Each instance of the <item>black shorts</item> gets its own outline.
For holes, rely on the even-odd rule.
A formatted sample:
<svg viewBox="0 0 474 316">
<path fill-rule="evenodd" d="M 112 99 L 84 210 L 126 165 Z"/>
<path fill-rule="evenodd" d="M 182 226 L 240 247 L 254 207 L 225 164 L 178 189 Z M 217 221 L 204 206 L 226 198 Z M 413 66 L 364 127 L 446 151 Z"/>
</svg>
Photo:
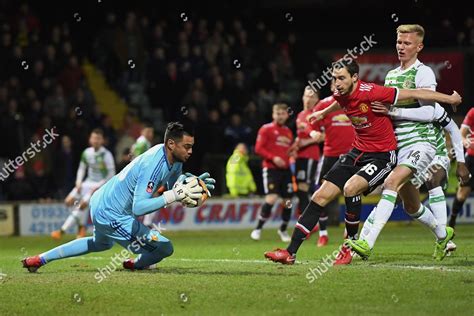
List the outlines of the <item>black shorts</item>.
<svg viewBox="0 0 474 316">
<path fill-rule="evenodd" d="M 263 176 L 263 184 L 265 195 L 270 194 L 276 194 L 283 198 L 291 198 L 293 191 L 292 186 L 291 173 L 290 169 L 263 168 L 262 174 Z"/>
<path fill-rule="evenodd" d="M 368 194 L 379 185 L 383 183 L 384 180 L 396 165 L 396 151 L 376 153 L 363 152 L 357 149 L 353 148 L 350 152 L 345 155 L 341 156 L 337 162 L 323 178 L 324 179 L 333 183 L 339 187 L 343 192 L 344 185 L 353 175 L 357 174 L 367 180 L 369 184 L 369 189 L 363 194 Z"/>
<path fill-rule="evenodd" d="M 466 184 L 462 185 L 464 187 L 470 186 L 474 191 L 474 156 L 468 155 L 466 155 L 465 158 L 465 163 L 472 177 L 470 179 Z"/>
<path fill-rule="evenodd" d="M 305 158 L 297 158 L 295 163 L 296 175 L 296 179 L 298 183 L 303 182 L 311 185 L 312 184 L 314 183 L 315 179 L 316 172 L 318 164 L 318 161 L 313 159 Z"/>
<path fill-rule="evenodd" d="M 324 177 L 338 160 L 339 160 L 340 157 L 332 156 L 323 156 L 319 164 L 320 170 L 318 170 L 318 176 L 316 180 L 318 184 L 320 184 Z"/>
</svg>

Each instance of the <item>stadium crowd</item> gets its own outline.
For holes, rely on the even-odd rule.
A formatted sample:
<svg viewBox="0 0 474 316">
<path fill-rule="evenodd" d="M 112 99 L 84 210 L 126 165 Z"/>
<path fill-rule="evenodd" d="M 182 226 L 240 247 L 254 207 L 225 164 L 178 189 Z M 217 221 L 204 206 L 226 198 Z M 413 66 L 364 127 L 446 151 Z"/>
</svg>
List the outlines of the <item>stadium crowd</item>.
<svg viewBox="0 0 474 316">
<path fill-rule="evenodd" d="M 142 85 L 151 108 L 161 110 L 163 122 L 179 119 L 189 120 L 196 124 L 197 140 L 196 156 L 205 153 L 230 155 L 238 143 L 245 143 L 252 151 L 259 127 L 270 120 L 272 105 L 278 101 L 288 102 L 295 114 L 302 108 L 300 98 L 308 73 L 323 66 L 306 52 L 305 44 L 296 31 L 276 32 L 264 22 L 258 20 L 251 25 L 238 18 L 231 20 L 213 20 L 198 16 L 176 27 L 169 18 L 156 18 L 137 12 L 106 13 L 105 23 L 98 28 L 91 42 L 92 49 L 81 46 L 71 30 L 71 21 L 56 23 L 43 19 L 25 2 L 0 13 L 0 126 L 2 142 L 0 149 L 0 168 L 4 168 L 9 159 L 15 159 L 50 130 L 55 130 L 61 137 L 43 148 L 24 164 L 18 167 L 0 182 L 0 200 L 58 199 L 64 197 L 73 186 L 80 154 L 87 145 L 89 133 L 93 128 L 101 128 L 104 132 L 107 147 L 115 156 L 118 164 L 125 157 L 115 149 L 123 137 L 138 138 L 141 124 L 146 119 L 140 110 L 141 103 L 134 100 L 130 93 L 130 84 Z M 131 106 L 120 129 L 114 129 L 110 117 L 102 113 L 87 83 L 81 66 L 86 59 L 91 60 L 103 73 L 111 87 Z M 468 17 L 463 25 L 454 27 L 448 19 L 443 19 L 439 27 L 438 46 L 474 46 L 474 18 Z M 289 125 L 293 128 L 296 117 L 292 116 Z M 162 135 L 157 134 L 155 143 L 161 140 Z M 130 66 L 131 59 L 136 66 L 133 70 Z"/>
</svg>

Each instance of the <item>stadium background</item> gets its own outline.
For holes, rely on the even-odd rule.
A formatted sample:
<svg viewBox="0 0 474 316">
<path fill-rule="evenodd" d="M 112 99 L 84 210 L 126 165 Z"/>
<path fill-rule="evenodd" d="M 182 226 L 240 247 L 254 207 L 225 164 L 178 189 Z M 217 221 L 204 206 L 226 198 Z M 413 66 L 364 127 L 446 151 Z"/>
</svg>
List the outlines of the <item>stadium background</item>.
<svg viewBox="0 0 474 316">
<path fill-rule="evenodd" d="M 192 121 L 196 126 L 196 143 L 193 154 L 185 169 L 194 173 L 209 171 L 218 181 L 215 196 L 225 196 L 225 163 L 238 142 L 246 142 L 252 151 L 258 127 L 270 120 L 271 105 L 277 101 L 287 102 L 292 110 L 289 125 L 293 130 L 296 114 L 302 109 L 301 94 L 308 81 L 317 80 L 333 60 L 371 35 L 377 43 L 359 58 L 366 80 L 382 83 L 387 64 L 396 64 L 394 47 L 396 26 L 402 23 L 417 22 L 426 28 L 425 47 L 420 58 L 437 68 L 440 91 L 448 93 L 454 88 L 463 95 L 464 102 L 454 117 L 458 124 L 474 102 L 473 76 L 474 54 L 474 19 L 466 10 L 427 5 L 428 1 L 403 1 L 391 4 L 375 1 L 255 1 L 250 4 L 233 1 L 225 3 L 202 2 L 191 4 L 179 1 L 169 4 L 138 0 L 131 4 L 100 0 L 84 2 L 24 2 L 0 1 L 0 127 L 1 131 L 0 166 L 24 152 L 31 142 L 41 138 L 53 126 L 60 137 L 0 183 L 0 191 L 2 234 L 24 232 L 28 234 L 48 233 L 64 220 L 65 210 L 60 203 L 73 186 L 80 153 L 87 145 L 88 134 L 95 126 L 104 129 L 108 147 L 119 165 L 123 160 L 122 152 L 135 141 L 144 122 L 151 122 L 155 128 L 155 143 L 160 143 L 166 122 L 177 119 Z M 240 221 L 237 209 L 253 209 L 245 212 L 250 224 L 255 220 L 258 198 L 247 201 L 210 200 L 203 221 L 221 227 Z M 258 186 L 258 194 L 262 193 L 260 159 L 251 154 L 250 165 Z M 163 215 L 165 222 L 178 222 L 184 211 L 173 208 Z M 472 202 L 470 198 L 460 221 L 474 221 L 470 213 Z M 196 227 L 198 214 L 193 214 L 194 221 L 184 228 Z M 401 212 L 396 212 L 395 219 L 406 219 Z M 455 191 L 456 181 L 452 178 L 450 192 Z M 20 219 L 29 218 L 21 229 Z M 322 91 L 322 96 L 328 95 L 327 85 Z M 364 212 L 371 207 L 369 200 Z M 68 147 L 66 136 L 72 141 Z"/>
</svg>

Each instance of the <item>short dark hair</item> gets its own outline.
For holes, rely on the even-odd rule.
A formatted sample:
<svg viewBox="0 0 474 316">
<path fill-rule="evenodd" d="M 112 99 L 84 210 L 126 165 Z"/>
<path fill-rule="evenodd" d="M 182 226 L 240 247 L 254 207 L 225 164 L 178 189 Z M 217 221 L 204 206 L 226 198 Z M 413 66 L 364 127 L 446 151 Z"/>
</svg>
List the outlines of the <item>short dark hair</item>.
<svg viewBox="0 0 474 316">
<path fill-rule="evenodd" d="M 147 120 L 146 120 L 142 122 L 142 129 L 149 128 L 154 128 L 153 124 L 151 124 L 153 123 Z"/>
<path fill-rule="evenodd" d="M 164 136 L 164 143 L 166 144 L 169 139 L 172 139 L 177 142 L 182 140 L 183 136 L 194 136 L 194 131 L 192 127 L 184 124 L 180 122 L 170 122 L 167 126 Z"/>
<path fill-rule="evenodd" d="M 334 69 L 335 68 L 339 69 L 342 68 L 346 68 L 346 69 L 350 75 L 351 76 L 352 76 L 359 73 L 359 66 L 357 62 L 355 60 L 351 59 L 342 59 L 342 58 L 332 64 L 332 68 Z"/>
<path fill-rule="evenodd" d="M 94 128 L 91 132 L 91 134 L 97 134 L 103 136 L 104 136 L 104 133 L 102 129 L 98 128 Z"/>
</svg>

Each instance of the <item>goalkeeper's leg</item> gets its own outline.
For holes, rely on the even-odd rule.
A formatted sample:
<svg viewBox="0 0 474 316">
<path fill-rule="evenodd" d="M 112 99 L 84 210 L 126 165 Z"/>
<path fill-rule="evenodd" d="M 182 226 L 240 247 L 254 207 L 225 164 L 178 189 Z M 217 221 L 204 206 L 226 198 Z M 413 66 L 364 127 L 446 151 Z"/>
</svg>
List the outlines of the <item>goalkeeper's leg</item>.
<svg viewBox="0 0 474 316">
<path fill-rule="evenodd" d="M 130 235 L 131 235 L 129 240 L 115 240 L 122 246 L 132 252 L 139 255 L 138 258 L 126 260 L 123 264 L 124 268 L 132 270 L 137 269 L 145 269 L 161 261 L 165 258 L 171 256 L 173 252 L 172 242 L 155 230 L 151 230 L 141 223 L 135 220 L 131 227 Z M 126 234 L 127 226 L 122 227 L 124 228 L 119 229 L 124 235 Z"/>
<path fill-rule="evenodd" d="M 36 272 L 37 269 L 49 262 L 60 259 L 77 256 L 93 252 L 105 251 L 113 247 L 113 240 L 104 234 L 94 229 L 94 236 L 74 240 L 70 242 L 57 247 L 39 255 L 28 257 L 22 260 L 23 267 L 28 269 L 31 272 Z"/>
</svg>

